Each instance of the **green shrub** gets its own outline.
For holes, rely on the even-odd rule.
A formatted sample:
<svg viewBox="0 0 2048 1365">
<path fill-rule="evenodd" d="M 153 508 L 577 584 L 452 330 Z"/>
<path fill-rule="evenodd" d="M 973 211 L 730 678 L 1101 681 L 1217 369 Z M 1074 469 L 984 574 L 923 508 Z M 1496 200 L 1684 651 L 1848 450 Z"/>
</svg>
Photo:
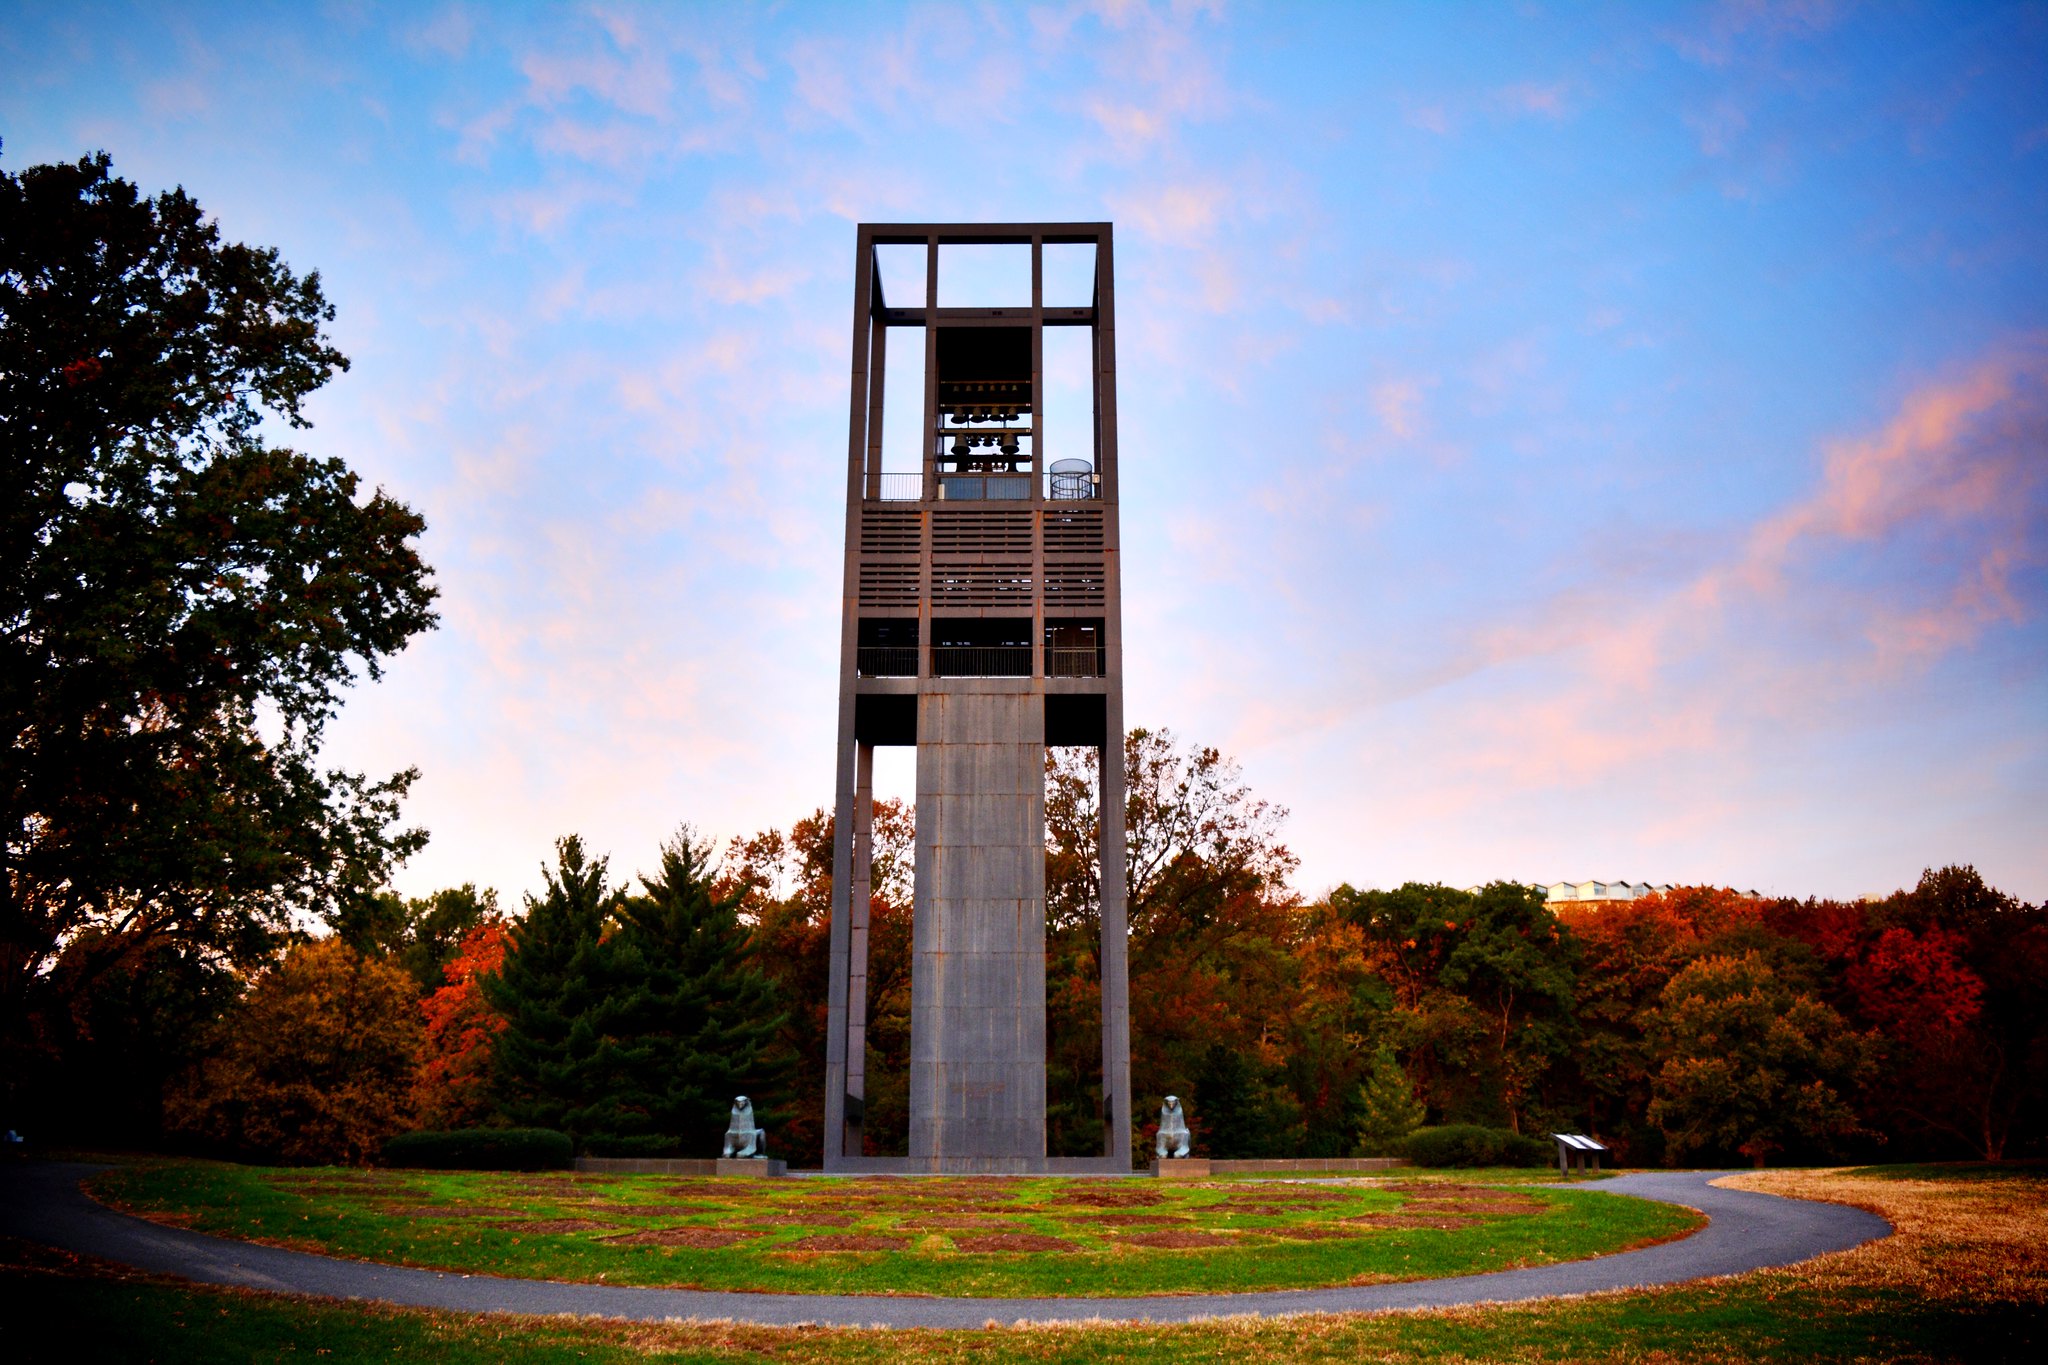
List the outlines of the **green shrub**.
<svg viewBox="0 0 2048 1365">
<path fill-rule="evenodd" d="M 476 1128 L 447 1131 L 420 1131 L 397 1135 L 385 1141 L 382 1158 L 387 1166 L 432 1169 L 535 1171 L 568 1168 L 573 1164 L 574 1146 L 569 1136 L 552 1130 L 531 1128 L 497 1129 Z"/>
<path fill-rule="evenodd" d="M 1406 1154 L 1417 1165 L 1427 1167 L 1482 1167 L 1495 1166 L 1538 1167 L 1547 1165 L 1554 1157 L 1554 1145 L 1545 1139 L 1477 1125 L 1449 1125 L 1416 1130 L 1405 1142 Z"/>
</svg>

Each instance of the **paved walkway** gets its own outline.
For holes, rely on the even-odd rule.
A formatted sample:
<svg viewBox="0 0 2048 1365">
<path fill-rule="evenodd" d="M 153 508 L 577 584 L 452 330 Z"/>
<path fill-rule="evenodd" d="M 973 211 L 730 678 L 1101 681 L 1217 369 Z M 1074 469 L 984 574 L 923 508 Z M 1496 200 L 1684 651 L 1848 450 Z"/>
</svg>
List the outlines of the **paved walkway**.
<svg viewBox="0 0 2048 1365">
<path fill-rule="evenodd" d="M 959 1328 L 997 1322 L 1099 1319 L 1172 1323 L 1226 1315 L 1372 1311 L 1506 1302 L 1675 1283 L 1787 1264 L 1889 1235 L 1886 1220 L 1859 1209 L 1712 1187 L 1717 1172 L 1649 1173 L 1619 1177 L 1589 1188 L 1691 1206 L 1709 1215 L 1708 1227 L 1677 1241 L 1583 1261 L 1438 1280 L 1358 1287 L 1136 1298 L 928 1298 L 723 1292 L 622 1287 L 502 1278 L 388 1266 L 289 1251 L 166 1227 L 115 1212 L 87 1198 L 78 1183 L 100 1166 L 36 1163 L 0 1167 L 0 1232 L 196 1282 L 477 1313 L 578 1314 L 637 1320 L 728 1319 L 756 1324 Z"/>
</svg>

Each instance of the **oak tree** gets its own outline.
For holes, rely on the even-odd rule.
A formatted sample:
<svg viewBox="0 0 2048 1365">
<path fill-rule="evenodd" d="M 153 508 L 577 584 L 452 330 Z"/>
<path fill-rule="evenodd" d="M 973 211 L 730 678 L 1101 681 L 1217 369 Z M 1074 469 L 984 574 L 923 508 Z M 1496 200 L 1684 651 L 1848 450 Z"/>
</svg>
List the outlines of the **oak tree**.
<svg viewBox="0 0 2048 1365">
<path fill-rule="evenodd" d="M 256 961 L 294 914 L 322 914 L 382 883 L 388 866 L 425 837 L 392 828 L 411 773 L 376 780 L 320 767 L 319 740 L 345 689 L 433 623 L 428 571 L 413 547 L 422 519 L 383 492 L 366 493 L 343 462 L 271 444 L 270 432 L 306 426 L 305 399 L 348 363 L 323 330 L 334 315 L 315 274 L 296 275 L 274 250 L 229 242 L 182 189 L 147 197 L 100 156 L 0 175 L 0 720 L 0 859 L 0 1040 L 11 1066 L 62 1047 L 76 1006 L 106 973 L 161 946 Z"/>
<path fill-rule="evenodd" d="M 1853 1030 L 1836 1011 L 1785 979 L 1759 951 L 1736 956 L 1709 956 L 1696 960 L 1670 979 L 1648 1029 L 1660 1066 L 1653 1080 L 1648 1116 L 1664 1129 L 1673 1155 L 1681 1159 L 1739 1153 L 1760 1166 L 1773 1156 L 1788 1151 L 1827 1152 L 1858 1131 L 1851 1099 L 1873 1072 L 1871 1040 Z"/>
</svg>

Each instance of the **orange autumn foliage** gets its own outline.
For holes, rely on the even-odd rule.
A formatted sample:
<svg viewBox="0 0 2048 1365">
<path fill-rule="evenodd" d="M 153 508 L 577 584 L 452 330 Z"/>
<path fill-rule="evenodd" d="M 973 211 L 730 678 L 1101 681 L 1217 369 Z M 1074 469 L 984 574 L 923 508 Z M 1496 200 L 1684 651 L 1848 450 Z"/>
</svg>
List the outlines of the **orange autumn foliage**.
<svg viewBox="0 0 2048 1365">
<path fill-rule="evenodd" d="M 335 937 L 297 945 L 253 981 L 246 997 L 217 1023 L 217 1048 L 166 1097 L 167 1126 L 237 1157 L 292 1163 L 362 1163 L 374 1157 L 386 1138 L 410 1125 L 421 1033 L 413 981 L 401 969 L 359 953 Z"/>
<path fill-rule="evenodd" d="M 478 1124 L 490 1116 L 489 1073 L 491 1049 L 505 1022 L 484 999 L 477 978 L 497 972 L 506 952 L 507 924 L 501 919 L 490 919 L 471 930 L 444 971 L 447 983 L 420 1002 L 426 1034 L 415 1101 L 423 1125 L 433 1128 L 455 1128 Z"/>
</svg>

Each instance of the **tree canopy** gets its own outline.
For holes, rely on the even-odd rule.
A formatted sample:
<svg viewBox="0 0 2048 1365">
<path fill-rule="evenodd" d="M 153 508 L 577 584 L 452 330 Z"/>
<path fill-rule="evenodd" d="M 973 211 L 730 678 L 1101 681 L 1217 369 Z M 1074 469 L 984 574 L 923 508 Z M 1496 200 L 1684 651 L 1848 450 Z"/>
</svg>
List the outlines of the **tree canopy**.
<svg viewBox="0 0 2048 1365">
<path fill-rule="evenodd" d="M 1667 1132 L 1673 1155 L 1682 1159 L 1740 1153 L 1758 1165 L 1787 1148 L 1825 1146 L 1857 1132 L 1851 1097 L 1873 1070 L 1870 1041 L 1850 1028 L 1835 1010 L 1785 981 L 1761 952 L 1749 951 L 1740 957 L 1712 956 L 1696 960 L 1677 973 L 1663 989 L 1660 1007 L 1648 1018 L 1648 1032 L 1660 1061 L 1647 1114 Z"/>
<path fill-rule="evenodd" d="M 386 1138 L 407 1126 L 414 1113 L 422 1028 L 414 985 L 400 968 L 365 956 L 333 936 L 298 945 L 256 979 L 247 997 L 217 1021 L 217 1047 L 170 1098 L 171 1126 L 238 1155 L 297 1163 L 363 1162 L 375 1156 Z"/>
<path fill-rule="evenodd" d="M 0 1034 L 14 1059 L 57 1045 L 78 1002 L 102 975 L 168 944 L 250 961 L 297 915 L 323 914 L 383 883 L 389 865 L 425 839 L 393 828 L 410 772 L 378 780 L 320 768 L 319 739 L 345 688 L 434 622 L 429 574 L 413 546 L 422 519 L 380 491 L 366 495 L 344 463 L 269 444 L 265 430 L 305 428 L 304 400 L 348 363 L 323 331 L 334 315 L 315 273 L 294 275 L 275 250 L 230 243 L 182 189 L 151 196 L 114 175 L 106 155 L 0 175 L 0 453 L 8 479 L 0 510 L 0 723 L 6 729 L 0 796 L 6 878 L 0 881 Z"/>
</svg>

